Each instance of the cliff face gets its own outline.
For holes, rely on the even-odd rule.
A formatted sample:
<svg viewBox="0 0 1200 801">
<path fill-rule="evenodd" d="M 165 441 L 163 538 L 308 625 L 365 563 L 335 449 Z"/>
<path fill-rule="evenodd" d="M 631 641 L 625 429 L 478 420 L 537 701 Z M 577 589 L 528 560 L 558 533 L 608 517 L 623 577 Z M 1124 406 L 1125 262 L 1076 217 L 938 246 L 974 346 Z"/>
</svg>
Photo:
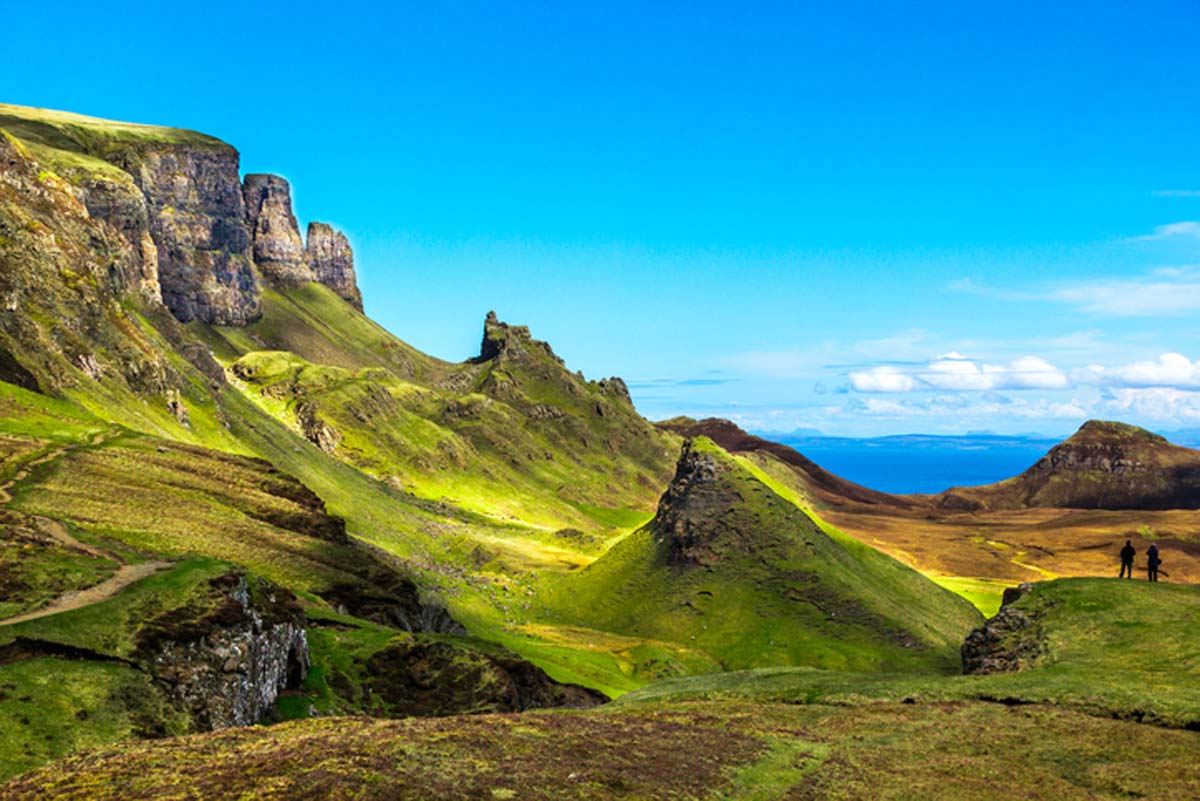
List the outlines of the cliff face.
<svg viewBox="0 0 1200 801">
<path fill-rule="evenodd" d="M 298 687 L 308 670 L 309 657 L 303 612 L 292 593 L 259 579 L 232 572 L 211 581 L 212 605 L 191 605 L 156 618 L 139 639 L 138 659 L 158 679 L 167 684 L 172 700 L 191 715 L 197 727 L 203 730 L 256 723 L 268 713 L 281 690 Z"/>
<path fill-rule="evenodd" d="M 255 174 L 239 179 L 239 152 L 224 142 L 190 131 L 129 124 L 0 104 L 0 129 L 5 130 L 9 149 L 28 146 L 20 155 L 32 165 L 36 183 L 46 185 L 62 178 L 61 190 L 82 204 L 82 210 L 63 207 L 58 212 L 88 219 L 92 228 L 78 244 L 91 251 L 90 260 L 104 266 L 103 283 L 119 295 L 133 295 L 164 304 L 178 321 L 242 327 L 260 318 L 262 284 L 291 288 L 314 280 L 324 284 L 361 310 L 351 248 L 345 235 L 322 223 L 310 224 L 307 246 L 301 237 L 293 211 L 289 183 L 279 176 Z M 48 215 L 45 225 L 51 232 L 74 224 Z M 26 196 L 39 194 L 40 189 L 28 184 L 21 189 Z M 13 163 L 0 164 L 7 171 Z"/>
<path fill-rule="evenodd" d="M 326 224 L 314 222 L 309 224 L 307 234 L 307 255 L 314 280 L 328 287 L 360 311 L 363 309 L 361 292 L 357 286 L 351 247 L 345 235 Z"/>
<path fill-rule="evenodd" d="M 130 324 L 120 300 L 137 287 L 148 288 L 156 271 L 156 249 L 147 246 L 148 218 L 132 180 L 115 170 L 88 183 L 74 183 L 49 172 L 24 142 L 0 132 L 0 379 L 31 389 L 51 391 L 72 386 L 82 380 L 112 379 L 146 395 L 165 392 L 174 381 L 174 369 Z M 89 208 L 107 217 L 94 217 Z"/>
<path fill-rule="evenodd" d="M 309 265 L 292 208 L 290 186 L 285 179 L 274 175 L 253 174 L 246 176 L 243 188 L 246 211 L 246 220 L 252 237 L 254 263 L 268 281 L 285 286 L 298 286 L 313 280 L 313 274 Z"/>
<path fill-rule="evenodd" d="M 181 322 L 195 320 L 216 325 L 246 325 L 261 314 L 260 289 L 253 265 L 253 257 L 238 169 L 240 161 L 236 150 L 226 145 L 206 147 L 194 145 L 157 144 L 121 150 L 109 159 L 130 174 L 147 201 L 150 233 L 158 249 L 158 276 L 163 302 Z"/>
</svg>

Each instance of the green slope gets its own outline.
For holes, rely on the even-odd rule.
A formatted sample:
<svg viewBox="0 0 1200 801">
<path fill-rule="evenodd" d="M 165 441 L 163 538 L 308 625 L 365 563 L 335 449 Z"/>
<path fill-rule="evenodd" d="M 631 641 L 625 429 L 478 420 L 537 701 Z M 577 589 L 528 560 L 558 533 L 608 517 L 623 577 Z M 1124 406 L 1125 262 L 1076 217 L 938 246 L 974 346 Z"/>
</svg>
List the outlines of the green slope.
<svg viewBox="0 0 1200 801">
<path fill-rule="evenodd" d="M 1029 667 L 1018 672 L 987 675 L 943 676 L 866 674 L 783 668 L 674 679 L 658 683 L 625 695 L 621 702 L 672 702 L 698 698 L 733 698 L 775 701 L 848 704 L 908 700 L 922 703 L 979 699 L 1000 700 L 1010 704 L 1049 703 L 1098 714 L 1191 729 L 1200 725 L 1200 587 L 1102 579 L 1062 579 L 1034 585 L 1032 591 L 1011 607 L 1034 615 L 1045 653 Z"/>
<path fill-rule="evenodd" d="M 643 421 L 625 397 L 567 371 L 548 347 L 530 337 L 527 330 L 490 322 L 487 331 L 502 343 L 492 357 L 454 365 L 437 361 L 391 337 L 322 286 L 312 285 L 298 290 L 270 290 L 264 298 L 264 320 L 244 329 L 219 329 L 206 332 L 217 356 L 228 363 L 246 394 L 266 412 L 318 442 L 343 461 L 399 489 L 502 520 L 515 520 L 544 530 L 543 546 L 582 544 L 554 540 L 555 530 L 574 527 L 596 535 L 648 515 L 669 470 L 674 439 Z"/>
<path fill-rule="evenodd" d="M 686 645 L 710 655 L 726 669 L 771 665 L 804 665 L 839 670 L 955 670 L 961 638 L 981 619 L 969 604 L 888 557 L 834 531 L 825 531 L 792 501 L 778 494 L 747 462 L 733 458 L 709 440 L 699 437 L 686 445 L 677 476 L 654 521 L 622 541 L 591 566 L 577 574 L 547 580 L 539 597 L 548 615 L 557 621 Z M 696 558 L 677 553 L 681 542 Z"/>
</svg>

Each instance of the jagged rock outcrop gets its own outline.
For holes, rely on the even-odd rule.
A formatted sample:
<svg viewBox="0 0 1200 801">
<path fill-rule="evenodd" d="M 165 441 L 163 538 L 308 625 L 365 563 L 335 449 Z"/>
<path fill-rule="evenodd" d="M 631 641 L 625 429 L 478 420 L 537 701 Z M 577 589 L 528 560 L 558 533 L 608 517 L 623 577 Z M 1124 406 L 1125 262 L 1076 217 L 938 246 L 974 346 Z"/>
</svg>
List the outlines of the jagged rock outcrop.
<svg viewBox="0 0 1200 801">
<path fill-rule="evenodd" d="M 961 648 L 964 674 L 987 674 L 1015 672 L 1029 667 L 1045 654 L 1046 646 L 1038 611 L 1034 609 L 1019 609 L 1013 606 L 1033 590 L 1033 585 L 1027 583 L 1004 591 L 1002 609 L 981 627 L 974 630 L 968 635 Z"/>
<path fill-rule="evenodd" d="M 309 401 L 300 401 L 297 405 L 295 411 L 297 421 L 305 438 L 327 453 L 334 453 L 342 438 L 340 433 L 320 416 L 317 406 Z"/>
<path fill-rule="evenodd" d="M 252 240 L 253 260 L 264 278 L 276 285 L 287 287 L 297 287 L 315 279 L 293 211 L 290 184 L 280 176 L 265 174 L 250 174 L 245 177 L 243 188 L 247 224 Z"/>
<path fill-rule="evenodd" d="M 688 440 L 684 444 L 674 477 L 660 501 L 653 524 L 658 537 L 667 547 L 667 563 L 676 566 L 696 566 L 713 564 L 721 558 L 712 546 L 725 535 L 725 512 L 742 500 L 728 484 L 719 480 L 726 467 L 714 452 L 697 448 L 694 440 Z"/>
<path fill-rule="evenodd" d="M 137 661 L 168 687 L 168 693 L 176 704 L 189 713 L 198 728 L 205 730 L 256 723 L 269 712 L 281 690 L 298 687 L 310 665 L 304 615 L 293 593 L 258 578 L 234 571 L 211 580 L 208 597 L 153 619 L 138 636 Z"/>
<path fill-rule="evenodd" d="M 261 314 L 261 292 L 253 267 L 250 235 L 245 222 L 245 206 L 238 172 L 240 160 L 236 149 L 215 140 L 209 145 L 156 142 L 124 147 L 106 155 L 109 160 L 129 173 L 146 198 L 150 231 L 158 250 L 158 273 L 163 303 L 184 323 L 194 319 L 208 324 L 240 326 L 253 321 Z"/>
<path fill-rule="evenodd" d="M 623 401 L 631 406 L 633 405 L 627 384 L 622 378 L 613 376 L 609 378 L 601 379 L 598 383 L 600 390 L 603 394 L 615 397 Z"/>
<path fill-rule="evenodd" d="M 357 285 L 352 250 L 345 235 L 325 223 L 313 222 L 308 225 L 306 251 L 311 270 L 315 280 L 328 287 L 360 311 L 363 309 L 361 293 Z"/>
<path fill-rule="evenodd" d="M 494 360 L 511 359 L 520 359 L 525 356 L 532 350 L 548 355 L 561 366 L 564 362 L 553 351 L 550 345 L 543 341 L 533 339 L 529 327 L 521 325 L 510 325 L 499 320 L 495 311 L 489 311 L 485 320 L 484 332 L 479 355 L 474 361 L 480 363 Z"/>
</svg>

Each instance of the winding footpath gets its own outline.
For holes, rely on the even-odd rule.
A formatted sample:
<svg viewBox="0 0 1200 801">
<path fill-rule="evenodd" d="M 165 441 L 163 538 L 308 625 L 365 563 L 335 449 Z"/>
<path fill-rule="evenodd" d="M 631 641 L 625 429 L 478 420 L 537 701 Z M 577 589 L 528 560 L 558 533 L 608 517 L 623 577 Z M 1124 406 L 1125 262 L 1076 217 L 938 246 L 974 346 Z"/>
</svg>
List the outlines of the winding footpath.
<svg viewBox="0 0 1200 801">
<path fill-rule="evenodd" d="M 0 626 L 6 626 L 89 606 L 109 599 L 131 584 L 172 566 L 169 562 L 155 561 L 130 564 L 116 554 L 80 541 L 71 535 L 62 522 L 36 515 L 34 519 L 41 532 L 67 548 L 117 563 L 119 567 L 113 575 L 101 582 L 90 587 L 66 592 L 50 601 L 47 605 L 30 612 L 0 620 Z M 12 490 L 14 486 L 27 478 L 33 468 L 61 458 L 70 448 L 58 448 L 30 462 L 0 487 L 0 505 L 6 505 L 13 500 Z M 89 444 L 94 447 L 101 445 L 113 435 L 107 432 L 101 432 L 92 438 Z"/>
</svg>

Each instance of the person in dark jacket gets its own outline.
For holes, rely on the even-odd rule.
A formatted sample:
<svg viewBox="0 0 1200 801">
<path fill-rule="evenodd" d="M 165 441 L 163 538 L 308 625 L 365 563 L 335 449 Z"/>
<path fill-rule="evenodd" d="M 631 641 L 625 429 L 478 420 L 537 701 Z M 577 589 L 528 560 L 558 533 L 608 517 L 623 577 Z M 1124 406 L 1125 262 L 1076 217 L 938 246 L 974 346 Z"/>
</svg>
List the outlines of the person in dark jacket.
<svg viewBox="0 0 1200 801">
<path fill-rule="evenodd" d="M 1120 578 L 1132 578 L 1134 561 L 1136 554 L 1136 550 L 1132 545 L 1130 540 L 1127 540 L 1124 547 L 1120 550 L 1121 568 Z"/>
<path fill-rule="evenodd" d="M 1157 546 L 1155 544 L 1151 544 L 1147 551 L 1147 560 L 1148 580 L 1154 582 L 1158 582 L 1158 570 L 1161 563 Z"/>
</svg>

